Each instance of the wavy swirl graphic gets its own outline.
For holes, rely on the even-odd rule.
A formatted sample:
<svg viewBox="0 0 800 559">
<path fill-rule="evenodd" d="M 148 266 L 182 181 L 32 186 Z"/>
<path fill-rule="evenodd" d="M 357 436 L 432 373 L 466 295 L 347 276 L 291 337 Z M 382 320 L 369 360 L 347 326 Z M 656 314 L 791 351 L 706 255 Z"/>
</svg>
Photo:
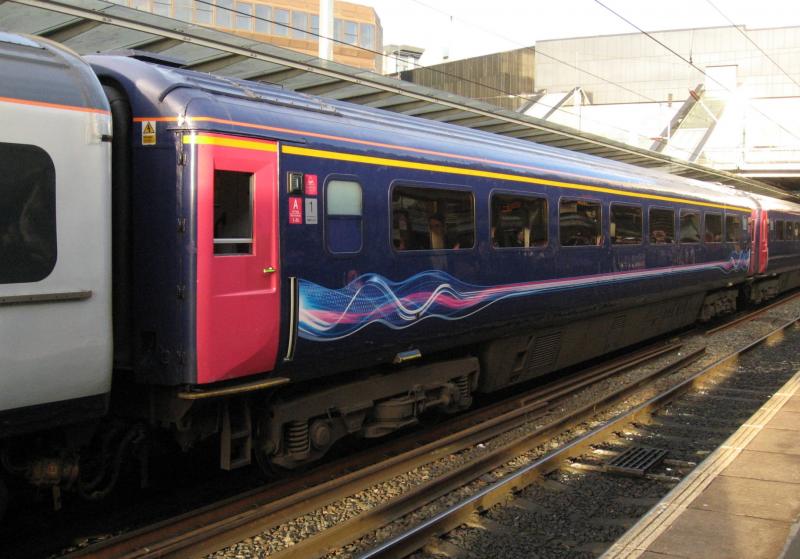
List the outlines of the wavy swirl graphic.
<svg viewBox="0 0 800 559">
<path fill-rule="evenodd" d="M 399 282 L 393 282 L 378 274 L 371 273 L 360 276 L 341 289 L 330 289 L 303 279 L 299 280 L 299 336 L 303 339 L 320 342 L 339 340 L 355 333 L 369 325 L 378 323 L 395 330 L 405 329 L 427 319 L 459 320 L 478 313 L 496 302 L 507 299 L 658 277 L 662 277 L 715 269 L 725 274 L 749 269 L 750 251 L 734 252 L 727 261 L 568 278 L 492 286 L 483 286 L 466 283 L 440 270 L 431 270 L 419 273 Z"/>
</svg>

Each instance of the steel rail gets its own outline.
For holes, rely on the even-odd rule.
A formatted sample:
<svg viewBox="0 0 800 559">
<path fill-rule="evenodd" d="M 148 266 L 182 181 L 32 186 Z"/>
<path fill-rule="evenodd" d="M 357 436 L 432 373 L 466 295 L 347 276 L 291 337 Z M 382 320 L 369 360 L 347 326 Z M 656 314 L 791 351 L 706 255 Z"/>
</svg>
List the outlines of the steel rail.
<svg viewBox="0 0 800 559">
<path fill-rule="evenodd" d="M 82 557 L 138 559 L 161 557 L 183 557 L 209 553 L 299 516 L 444 456 L 457 452 L 508 431 L 530 420 L 558 400 L 584 387 L 679 349 L 681 344 L 664 345 L 660 343 L 580 372 L 556 383 L 537 388 L 482 409 L 475 414 L 455 418 L 438 428 L 408 435 L 394 445 L 405 449 L 392 456 L 383 446 L 357 455 L 355 466 L 351 458 L 322 468 L 301 479 L 259 489 L 88 547 L 65 556 L 70 559 Z M 420 445 L 420 438 L 429 441 Z"/>
<path fill-rule="evenodd" d="M 726 330 L 739 324 L 745 322 L 752 320 L 761 315 L 773 309 L 800 297 L 800 292 L 783 298 L 778 301 L 774 302 L 751 313 L 746 314 L 709 330 L 705 332 L 706 337 L 722 331 Z"/>
<path fill-rule="evenodd" d="M 467 522 L 472 515 L 500 503 L 510 495 L 531 484 L 558 468 L 571 457 L 579 456 L 596 444 L 605 440 L 629 423 L 647 421 L 655 410 L 659 409 L 679 396 L 693 389 L 697 389 L 717 375 L 730 373 L 734 369 L 740 356 L 769 341 L 779 339 L 785 330 L 799 323 L 800 319 L 795 318 L 745 347 L 722 358 L 675 386 L 606 422 L 561 448 L 522 468 L 444 511 L 358 556 L 358 559 L 373 559 L 406 556 L 422 548 L 431 539 L 443 535 Z"/>
<path fill-rule="evenodd" d="M 599 410 L 618 404 L 665 375 L 676 371 L 703 356 L 706 348 L 700 348 L 626 386 L 620 388 L 592 402 L 569 414 L 535 430 L 530 434 L 500 447 L 475 460 L 421 485 L 386 503 L 378 506 L 281 551 L 270 555 L 273 559 L 282 559 L 290 557 L 319 558 L 380 528 L 388 523 L 420 508 L 441 497 L 459 489 L 525 453 L 534 449 L 571 426 L 587 420 L 597 414 Z"/>
</svg>

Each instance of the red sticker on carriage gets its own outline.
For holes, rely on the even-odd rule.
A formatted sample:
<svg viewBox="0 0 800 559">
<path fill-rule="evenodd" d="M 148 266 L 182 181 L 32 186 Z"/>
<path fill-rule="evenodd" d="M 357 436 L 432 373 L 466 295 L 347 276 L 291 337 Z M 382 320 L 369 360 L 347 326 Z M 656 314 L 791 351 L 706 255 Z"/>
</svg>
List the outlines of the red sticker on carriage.
<svg viewBox="0 0 800 559">
<path fill-rule="evenodd" d="M 317 179 L 317 175 L 306 174 L 304 177 L 305 184 L 304 185 L 304 191 L 307 196 L 317 196 L 318 190 L 317 186 L 318 184 Z"/>
<path fill-rule="evenodd" d="M 289 224 L 303 224 L 303 207 L 302 198 L 298 197 L 289 197 Z"/>
</svg>

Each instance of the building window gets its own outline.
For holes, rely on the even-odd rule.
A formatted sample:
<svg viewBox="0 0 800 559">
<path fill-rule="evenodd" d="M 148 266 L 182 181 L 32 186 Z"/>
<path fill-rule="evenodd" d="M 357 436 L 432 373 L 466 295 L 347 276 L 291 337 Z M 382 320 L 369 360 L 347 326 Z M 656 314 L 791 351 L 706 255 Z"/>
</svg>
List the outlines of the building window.
<svg viewBox="0 0 800 559">
<path fill-rule="evenodd" d="M 560 245 L 565 246 L 596 246 L 601 244 L 601 205 L 595 201 L 561 199 L 559 209 L 559 225 Z"/>
<path fill-rule="evenodd" d="M 309 38 L 312 40 L 318 40 L 319 34 L 320 33 L 319 26 L 319 16 L 315 14 L 311 14 L 310 18 L 311 22 L 311 26 L 312 37 Z"/>
<path fill-rule="evenodd" d="M 342 40 L 346 43 L 352 45 L 357 45 L 358 24 L 355 22 L 347 20 L 343 20 L 343 36 Z"/>
<path fill-rule="evenodd" d="M 174 0 L 174 18 L 181 21 L 190 22 L 192 21 L 192 8 L 193 0 Z"/>
<path fill-rule="evenodd" d="M 131 0 L 131 7 L 138 10 L 145 11 L 150 11 L 150 0 Z"/>
<path fill-rule="evenodd" d="M 370 24 L 364 23 L 359 23 L 359 46 L 369 49 L 375 49 L 374 40 L 374 26 Z"/>
<path fill-rule="evenodd" d="M 253 4 L 244 2 L 236 2 L 236 13 L 235 18 L 236 30 L 252 31 L 253 25 L 252 20 L 253 8 Z"/>
<path fill-rule="evenodd" d="M 152 13 L 163 16 L 170 17 L 171 13 L 171 0 L 152 0 Z"/>
<path fill-rule="evenodd" d="M 473 196 L 470 192 L 414 187 L 396 187 L 392 193 L 392 240 L 394 248 L 399 251 L 439 250 L 444 249 L 465 249 L 474 247 L 475 239 L 475 222 Z"/>
<path fill-rule="evenodd" d="M 517 195 L 493 195 L 492 202 L 491 242 L 495 248 L 517 248 L 542 247 L 547 245 L 547 201 L 541 198 L 525 197 Z"/>
<path fill-rule="evenodd" d="M 679 241 L 682 243 L 700 243 L 700 214 L 698 211 L 690 210 L 680 210 L 680 236 Z"/>
<path fill-rule="evenodd" d="M 279 36 L 288 36 L 289 15 L 289 11 L 285 9 L 275 8 L 273 12 L 275 24 L 273 28 L 273 34 Z"/>
<path fill-rule="evenodd" d="M 722 241 L 722 218 L 721 214 L 715 213 L 705 213 L 705 219 L 704 242 L 714 243 Z"/>
<path fill-rule="evenodd" d="M 216 170 L 214 181 L 214 254 L 252 254 L 252 240 L 253 220 L 252 195 L 253 175 L 249 173 Z"/>
<path fill-rule="evenodd" d="M 211 25 L 212 21 L 212 7 L 209 5 L 204 3 L 194 2 L 195 16 L 195 21 L 200 24 Z"/>
<path fill-rule="evenodd" d="M 270 6 L 255 4 L 255 32 L 265 34 L 270 34 L 272 25 L 271 23 L 272 15 Z"/>
<path fill-rule="evenodd" d="M 742 223 L 743 221 L 741 216 L 737 215 L 726 215 L 726 242 L 741 242 L 743 230 Z"/>
<path fill-rule="evenodd" d="M 51 157 L 41 148 L 31 145 L 0 143 L 0 167 L 3 171 L 0 175 L 0 284 L 36 282 L 45 278 L 53 271 L 57 256 L 55 183 L 55 169 Z"/>
<path fill-rule="evenodd" d="M 619 245 L 630 244 L 632 245 L 641 244 L 643 236 L 643 212 L 640 206 L 624 204 L 611 204 L 610 235 L 611 243 Z"/>
<path fill-rule="evenodd" d="M 363 212 L 362 189 L 358 182 L 342 180 L 332 180 L 327 184 L 326 195 L 326 238 L 328 250 L 333 253 L 355 253 L 360 251 L 362 246 L 362 216 Z"/>
<path fill-rule="evenodd" d="M 229 28 L 232 27 L 233 18 L 232 16 L 233 0 L 216 0 L 215 19 L 215 25 L 219 27 L 225 27 Z"/>
<path fill-rule="evenodd" d="M 305 31 L 308 25 L 308 14 L 300 11 L 292 11 L 291 15 L 292 27 L 291 34 L 292 38 L 303 39 L 307 39 L 307 34 Z"/>
</svg>

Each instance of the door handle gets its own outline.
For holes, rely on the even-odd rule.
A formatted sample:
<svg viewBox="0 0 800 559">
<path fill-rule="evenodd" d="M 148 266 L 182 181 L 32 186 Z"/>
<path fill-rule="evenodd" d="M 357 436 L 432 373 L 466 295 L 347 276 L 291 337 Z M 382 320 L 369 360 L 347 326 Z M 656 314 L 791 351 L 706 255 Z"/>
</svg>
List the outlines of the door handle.
<svg viewBox="0 0 800 559">
<path fill-rule="evenodd" d="M 276 269 L 272 266 L 270 266 L 263 269 L 263 274 L 266 275 L 271 274 L 276 272 Z"/>
</svg>

